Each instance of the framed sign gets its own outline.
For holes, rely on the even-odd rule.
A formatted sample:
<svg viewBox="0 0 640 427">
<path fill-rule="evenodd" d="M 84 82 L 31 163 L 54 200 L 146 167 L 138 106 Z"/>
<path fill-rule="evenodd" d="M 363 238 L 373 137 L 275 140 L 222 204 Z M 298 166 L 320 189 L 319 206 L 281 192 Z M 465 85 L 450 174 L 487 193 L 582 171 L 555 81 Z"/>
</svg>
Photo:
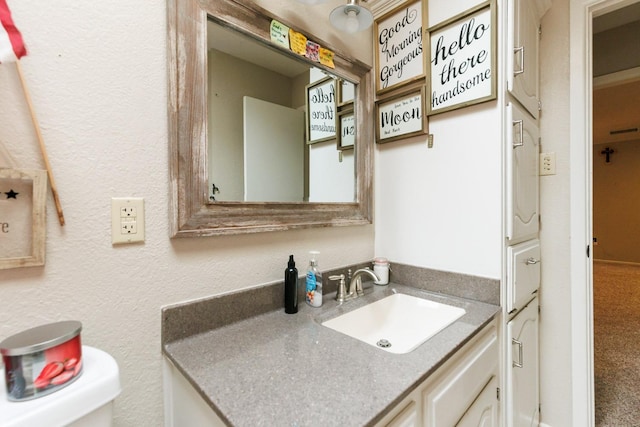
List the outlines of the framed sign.
<svg viewBox="0 0 640 427">
<path fill-rule="evenodd" d="M 384 15 L 375 21 L 374 34 L 376 38 L 375 45 L 376 83 L 376 93 L 379 94 L 425 77 L 426 67 L 426 57 L 423 47 L 423 23 L 427 23 L 426 16 L 427 0 L 417 0 L 401 6 Z"/>
<path fill-rule="evenodd" d="M 377 124 L 376 139 L 378 143 L 384 143 L 413 136 L 427 134 L 426 117 L 424 113 L 425 96 L 426 92 L 424 84 L 423 86 L 376 102 Z"/>
<path fill-rule="evenodd" d="M 338 113 L 338 127 L 337 150 L 346 150 L 353 149 L 355 144 L 356 130 L 356 125 L 354 112 L 353 108 L 348 110 L 345 110 Z"/>
<path fill-rule="evenodd" d="M 428 41 L 430 68 L 430 100 L 428 104 L 428 116 L 491 100 L 497 97 L 496 83 L 497 37 L 495 0 L 490 0 L 428 30 Z"/>
<path fill-rule="evenodd" d="M 336 81 L 333 77 L 329 77 L 313 83 L 306 86 L 306 127 L 307 143 L 311 144 L 332 139 L 336 137 Z"/>
<path fill-rule="evenodd" d="M 43 170 L 9 169 L 0 169 L 0 269 L 45 265 L 45 208 L 47 189 L 47 173 Z"/>
</svg>

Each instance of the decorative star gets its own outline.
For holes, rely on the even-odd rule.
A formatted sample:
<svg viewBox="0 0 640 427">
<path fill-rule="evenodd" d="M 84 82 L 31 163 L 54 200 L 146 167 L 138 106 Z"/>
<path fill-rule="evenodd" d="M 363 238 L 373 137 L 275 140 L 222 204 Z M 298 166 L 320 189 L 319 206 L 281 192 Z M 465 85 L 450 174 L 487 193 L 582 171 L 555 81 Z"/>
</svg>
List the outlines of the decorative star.
<svg viewBox="0 0 640 427">
<path fill-rule="evenodd" d="M 7 194 L 7 199 L 17 199 L 17 195 L 20 193 L 15 192 L 12 188 L 9 192 L 5 192 L 6 196 Z"/>
</svg>

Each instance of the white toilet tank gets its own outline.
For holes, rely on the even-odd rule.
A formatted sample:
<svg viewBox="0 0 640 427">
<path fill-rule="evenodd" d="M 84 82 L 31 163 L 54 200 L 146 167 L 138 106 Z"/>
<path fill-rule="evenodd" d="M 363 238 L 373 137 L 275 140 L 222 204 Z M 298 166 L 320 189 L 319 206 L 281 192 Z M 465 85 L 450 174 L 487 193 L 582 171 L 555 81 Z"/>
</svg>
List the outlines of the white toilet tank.
<svg viewBox="0 0 640 427">
<path fill-rule="evenodd" d="M 121 390 L 118 365 L 113 357 L 104 351 L 88 346 L 82 346 L 83 371 L 79 378 L 71 384 L 49 395 L 31 400 L 15 402 L 7 401 L 4 368 L 0 369 L 0 427 L 64 427 L 110 427 L 112 423 L 112 411 L 113 401 L 119 394 Z"/>
</svg>

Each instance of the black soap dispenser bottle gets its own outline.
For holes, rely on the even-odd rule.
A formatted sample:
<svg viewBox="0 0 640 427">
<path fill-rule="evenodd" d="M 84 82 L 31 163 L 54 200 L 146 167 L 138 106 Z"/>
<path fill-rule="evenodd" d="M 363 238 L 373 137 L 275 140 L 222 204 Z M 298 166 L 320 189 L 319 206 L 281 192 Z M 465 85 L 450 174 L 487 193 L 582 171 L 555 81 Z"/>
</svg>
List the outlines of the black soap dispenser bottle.
<svg viewBox="0 0 640 427">
<path fill-rule="evenodd" d="M 285 278 L 284 282 L 285 286 L 285 313 L 293 314 L 298 312 L 298 293 L 297 289 L 298 281 L 298 272 L 295 266 L 294 256 L 290 254 L 287 268 L 285 271 Z"/>
</svg>

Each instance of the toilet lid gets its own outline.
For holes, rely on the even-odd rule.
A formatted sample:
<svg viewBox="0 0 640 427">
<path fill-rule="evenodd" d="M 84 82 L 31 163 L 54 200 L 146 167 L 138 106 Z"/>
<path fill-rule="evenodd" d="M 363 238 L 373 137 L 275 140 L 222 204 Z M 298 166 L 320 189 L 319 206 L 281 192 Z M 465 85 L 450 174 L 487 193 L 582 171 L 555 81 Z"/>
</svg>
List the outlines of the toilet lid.
<svg viewBox="0 0 640 427">
<path fill-rule="evenodd" d="M 7 401 L 4 368 L 0 369 L 0 426 L 5 427 L 32 426 L 38 425 L 57 426 L 67 425 L 97 409 L 116 398 L 121 391 L 118 366 L 114 358 L 104 351 L 88 346 L 82 346 L 83 371 L 79 378 L 71 384 L 49 395 L 31 400 L 15 402 Z"/>
</svg>

